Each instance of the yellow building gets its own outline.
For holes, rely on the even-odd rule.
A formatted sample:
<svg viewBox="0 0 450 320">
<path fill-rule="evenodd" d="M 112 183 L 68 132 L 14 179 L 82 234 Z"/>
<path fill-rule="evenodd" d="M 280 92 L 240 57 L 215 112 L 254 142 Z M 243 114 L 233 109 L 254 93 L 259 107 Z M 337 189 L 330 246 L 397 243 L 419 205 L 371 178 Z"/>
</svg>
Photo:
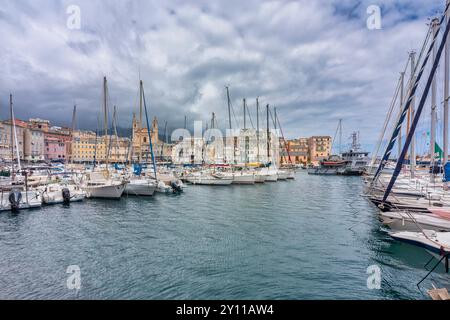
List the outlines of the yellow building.
<svg viewBox="0 0 450 320">
<path fill-rule="evenodd" d="M 72 158 L 74 162 L 80 163 L 93 162 L 94 160 L 102 162 L 106 159 L 107 141 L 104 137 L 97 137 L 96 133 L 89 131 L 73 131 L 72 152 Z"/>
<path fill-rule="evenodd" d="M 322 160 L 327 159 L 331 154 L 332 138 L 329 136 L 314 136 L 309 138 L 309 161 L 314 164 L 318 163 Z"/>
<path fill-rule="evenodd" d="M 129 152 L 131 145 L 130 147 L 131 142 L 130 139 L 121 137 L 112 137 L 110 141 L 111 145 L 109 152 L 110 158 L 109 156 L 109 161 L 115 163 L 124 163 L 128 161 L 129 159 Z"/>
<path fill-rule="evenodd" d="M 136 117 L 133 113 L 133 122 L 132 135 L 133 139 L 132 144 L 132 151 L 131 156 L 133 161 L 141 162 L 143 160 L 147 159 L 151 159 L 149 143 L 149 133 L 147 128 L 142 125 L 140 121 Z M 158 133 L 159 135 L 158 126 L 158 122 L 155 116 L 152 122 L 152 127 L 150 131 L 150 135 L 154 149 L 154 153 L 157 154 L 157 147 L 163 143 L 159 141 Z"/>
<path fill-rule="evenodd" d="M 281 157 L 281 164 L 297 164 L 295 165 L 307 164 L 309 161 L 309 138 L 300 138 L 286 141 L 287 147 L 289 152 L 287 152 L 283 141 L 281 142 L 282 148 L 280 153 Z M 289 158 L 290 155 L 290 160 Z"/>
</svg>

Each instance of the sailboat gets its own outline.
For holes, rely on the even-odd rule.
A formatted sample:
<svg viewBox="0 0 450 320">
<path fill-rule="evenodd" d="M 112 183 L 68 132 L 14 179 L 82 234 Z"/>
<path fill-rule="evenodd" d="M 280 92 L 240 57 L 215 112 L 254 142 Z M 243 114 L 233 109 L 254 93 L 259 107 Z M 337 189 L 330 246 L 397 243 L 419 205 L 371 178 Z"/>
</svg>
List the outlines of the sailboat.
<svg viewBox="0 0 450 320">
<path fill-rule="evenodd" d="M 82 187 L 88 198 L 120 199 L 128 182 L 122 178 L 115 178 L 111 176 L 109 169 L 109 151 L 106 154 L 106 163 L 105 170 L 100 171 L 94 170 L 85 174 Z M 107 93 L 107 80 L 104 76 L 103 85 L 103 105 L 104 127 L 104 138 L 107 139 L 108 133 L 108 116 Z"/>
<path fill-rule="evenodd" d="M 36 189 L 41 193 L 42 200 L 42 204 L 48 205 L 59 204 L 68 204 L 72 202 L 79 202 L 86 198 L 86 193 L 78 186 L 74 184 L 60 183 L 55 183 L 41 186 Z"/>
<path fill-rule="evenodd" d="M 206 185 L 225 186 L 230 186 L 233 182 L 233 177 L 220 172 L 218 173 L 203 171 L 195 172 L 188 174 L 185 178 L 186 182 L 196 185 Z"/>
<path fill-rule="evenodd" d="M 24 209 L 29 209 L 41 207 L 42 203 L 40 192 L 29 190 L 28 185 L 28 175 L 26 171 L 22 171 L 20 160 L 20 151 L 19 153 L 17 134 L 15 123 L 12 94 L 10 94 L 10 105 L 11 127 L 11 136 L 10 140 L 11 148 L 11 177 L 10 186 L 2 187 L 0 191 L 0 211 L 18 211 Z M 17 183 L 16 176 L 16 172 L 14 166 L 14 148 L 16 151 L 17 162 L 18 168 L 18 172 L 22 173 L 23 181 Z"/>
<path fill-rule="evenodd" d="M 450 242 L 450 232 L 438 232 L 431 230 L 423 230 L 420 232 L 400 231 L 396 232 L 390 232 L 389 234 L 393 239 L 419 247 L 424 249 L 440 261 L 445 264 L 447 273 L 448 273 L 449 269 Z"/>
<path fill-rule="evenodd" d="M 140 164 L 135 165 L 135 169 L 133 172 L 132 176 L 129 177 L 129 182 L 125 188 L 125 192 L 127 195 L 148 196 L 153 196 L 158 186 L 156 179 L 148 177 L 142 175 L 142 168 Z M 143 129 L 142 122 L 144 91 L 143 86 L 143 82 L 144 81 L 140 80 L 139 90 L 140 94 L 140 101 L 139 105 L 140 109 L 140 113 L 139 125 L 141 130 Z M 138 158 L 141 159 L 141 154 Z M 151 144 L 151 138 L 150 141 Z"/>
</svg>

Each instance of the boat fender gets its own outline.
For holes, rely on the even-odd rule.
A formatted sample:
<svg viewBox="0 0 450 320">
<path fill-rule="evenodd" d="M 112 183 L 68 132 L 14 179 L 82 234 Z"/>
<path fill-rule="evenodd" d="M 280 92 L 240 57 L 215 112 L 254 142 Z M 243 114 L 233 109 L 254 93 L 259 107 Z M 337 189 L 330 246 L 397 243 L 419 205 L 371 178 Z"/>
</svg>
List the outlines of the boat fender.
<svg viewBox="0 0 450 320">
<path fill-rule="evenodd" d="M 9 194 L 8 200 L 9 200 L 11 206 L 11 210 L 14 211 L 15 211 L 19 210 L 21 201 L 22 199 L 22 194 L 20 191 L 16 190 L 12 190 Z"/>
</svg>

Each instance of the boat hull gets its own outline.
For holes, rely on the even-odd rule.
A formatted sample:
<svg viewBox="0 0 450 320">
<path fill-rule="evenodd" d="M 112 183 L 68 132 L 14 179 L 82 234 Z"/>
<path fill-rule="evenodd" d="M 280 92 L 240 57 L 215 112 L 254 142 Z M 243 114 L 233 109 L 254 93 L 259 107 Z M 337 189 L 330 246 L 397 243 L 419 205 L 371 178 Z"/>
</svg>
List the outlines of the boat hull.
<svg viewBox="0 0 450 320">
<path fill-rule="evenodd" d="M 255 183 L 255 176 L 253 175 L 240 175 L 238 174 L 233 176 L 233 180 L 232 184 L 243 184 L 250 185 Z"/>
<path fill-rule="evenodd" d="M 111 185 L 93 186 L 89 186 L 85 188 L 86 192 L 88 198 L 94 198 L 115 199 L 120 199 L 125 189 L 126 184 L 124 182 L 123 184 Z"/>
<path fill-rule="evenodd" d="M 125 188 L 124 192 L 125 194 L 133 196 L 133 195 L 140 196 L 153 196 L 155 192 L 156 188 L 156 185 L 151 183 L 137 183 L 129 182 Z"/>
<path fill-rule="evenodd" d="M 40 208 L 42 205 L 42 200 L 41 196 L 39 192 L 29 191 L 27 192 L 20 192 L 22 193 L 22 197 L 21 201 L 17 210 L 23 210 L 36 208 Z M 9 201 L 9 193 L 2 193 L 0 196 L 0 211 L 12 211 L 11 203 Z"/>
</svg>

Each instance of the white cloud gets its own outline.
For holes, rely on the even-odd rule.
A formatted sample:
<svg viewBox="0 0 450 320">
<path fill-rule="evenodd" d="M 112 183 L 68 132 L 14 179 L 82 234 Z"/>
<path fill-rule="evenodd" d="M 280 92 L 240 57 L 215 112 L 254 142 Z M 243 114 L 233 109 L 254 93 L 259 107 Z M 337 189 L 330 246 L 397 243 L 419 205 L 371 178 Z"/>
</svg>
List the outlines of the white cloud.
<svg viewBox="0 0 450 320">
<path fill-rule="evenodd" d="M 191 121 L 195 118 L 208 119 L 214 110 L 224 126 L 227 118 L 225 86 L 229 85 L 237 114 L 241 114 L 242 97 L 247 97 L 252 113 L 256 97 L 260 95 L 263 106 L 267 103 L 277 106 L 286 134 L 291 137 L 318 134 L 333 134 L 338 119 L 343 117 L 346 128 L 360 130 L 363 141 L 373 143 L 383 122 L 399 72 L 406 60 L 408 51 L 421 45 L 426 29 L 427 16 L 442 8 L 442 1 L 377 1 L 382 6 L 383 30 L 366 30 L 366 8 L 373 1 L 229 1 L 175 1 L 163 3 L 159 1 L 78 1 L 82 11 L 82 28 L 78 31 L 67 30 L 65 8 L 71 1 L 56 3 L 52 1 L 22 2 L 7 0 L 0 8 L 0 28 L 2 72 L 0 79 L 0 100 L 4 105 L 10 90 L 14 93 L 19 116 L 25 118 L 33 116 L 47 117 L 63 124 L 70 124 L 70 109 L 75 100 L 79 106 L 80 125 L 96 126 L 96 114 L 100 109 L 101 84 L 103 75 L 109 78 L 111 102 L 118 105 L 121 126 L 130 126 L 132 111 L 136 111 L 139 70 L 144 83 L 151 113 L 169 121 L 169 127 L 181 126 L 186 113 Z"/>
</svg>

